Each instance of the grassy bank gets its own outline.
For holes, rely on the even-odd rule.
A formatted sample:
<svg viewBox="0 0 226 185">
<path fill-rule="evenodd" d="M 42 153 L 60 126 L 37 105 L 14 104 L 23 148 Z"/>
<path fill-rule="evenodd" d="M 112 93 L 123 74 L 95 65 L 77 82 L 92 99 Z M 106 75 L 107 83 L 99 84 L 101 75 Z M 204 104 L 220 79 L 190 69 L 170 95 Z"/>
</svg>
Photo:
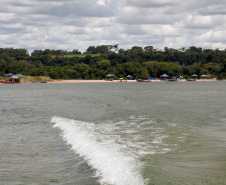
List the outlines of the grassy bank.
<svg viewBox="0 0 226 185">
<path fill-rule="evenodd" d="M 28 83 L 32 81 L 48 81 L 46 82 L 51 81 L 53 80 L 49 77 L 45 76 L 27 76 L 27 78 L 25 79 L 21 79 L 21 82 L 24 83 Z"/>
</svg>

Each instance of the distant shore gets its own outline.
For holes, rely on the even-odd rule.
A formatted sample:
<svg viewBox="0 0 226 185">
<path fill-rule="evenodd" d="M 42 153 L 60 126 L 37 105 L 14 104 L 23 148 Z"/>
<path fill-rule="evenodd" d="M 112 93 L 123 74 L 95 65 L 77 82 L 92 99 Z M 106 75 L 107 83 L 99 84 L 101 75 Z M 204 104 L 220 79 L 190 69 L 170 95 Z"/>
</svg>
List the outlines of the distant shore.
<svg viewBox="0 0 226 185">
<path fill-rule="evenodd" d="M 112 81 L 104 79 L 102 80 L 91 80 L 77 79 L 61 80 L 60 79 L 56 80 L 52 80 L 48 79 L 44 80 L 32 80 L 25 79 L 21 80 L 21 83 L 44 83 L 42 82 L 49 83 L 116 83 L 129 82 L 129 83 L 133 82 L 137 82 L 137 80 L 125 80 L 127 79 L 119 80 L 112 80 Z M 224 81 L 226 80 L 209 79 L 197 79 L 194 81 L 199 82 L 217 81 Z M 155 80 L 150 80 L 150 82 L 166 82 L 168 81 L 157 79 Z M 182 79 L 178 82 L 184 82 L 191 81 L 193 80 L 188 80 Z M 2 80 L 0 80 L 0 81 L 4 81 Z M 0 84 L 2 84 L 1 82 Z"/>
<path fill-rule="evenodd" d="M 48 81 L 48 83 L 107 83 L 122 82 L 138 82 L 135 80 L 121 80 L 123 81 L 117 80 L 110 81 L 104 80 L 75 80 L 71 79 L 73 80 L 58 80 Z M 219 81 L 215 79 L 196 79 L 198 80 L 194 80 L 197 81 Z M 166 81 L 158 79 L 156 80 L 151 80 L 151 82 L 166 82 Z M 186 82 L 186 80 L 182 79 L 181 82 Z"/>
<path fill-rule="evenodd" d="M 109 83 L 120 82 L 117 80 L 109 81 L 105 80 L 55 80 L 47 82 L 50 83 Z M 128 83 L 129 82 L 136 82 L 136 80 L 127 80 Z M 122 81 L 125 82 L 126 82 L 126 81 Z"/>
</svg>

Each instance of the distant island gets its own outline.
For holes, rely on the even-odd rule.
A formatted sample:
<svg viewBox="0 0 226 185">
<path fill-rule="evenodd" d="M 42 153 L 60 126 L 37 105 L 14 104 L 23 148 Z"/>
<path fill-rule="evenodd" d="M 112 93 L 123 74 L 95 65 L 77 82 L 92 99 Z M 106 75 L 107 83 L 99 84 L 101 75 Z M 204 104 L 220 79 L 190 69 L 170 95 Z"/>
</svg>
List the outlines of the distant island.
<svg viewBox="0 0 226 185">
<path fill-rule="evenodd" d="M 103 45 L 99 46 L 89 46 L 83 54 L 77 49 L 73 49 L 72 51 L 60 50 L 52 50 L 48 49 L 42 50 L 34 50 L 30 55 L 27 49 L 21 48 L 17 49 L 11 48 L 0 48 L 0 76 L 2 76 L 6 73 L 11 73 L 15 74 L 20 73 L 29 76 L 45 76 L 52 79 L 70 79 L 101 80 L 106 78 L 106 74 L 114 74 L 116 79 L 124 78 L 128 75 L 132 75 L 132 79 L 138 79 L 159 78 L 163 73 L 177 78 L 180 77 L 184 79 L 192 78 L 192 75 L 196 75 L 197 79 L 204 75 L 209 76 L 207 78 L 226 79 L 226 50 L 212 49 L 205 49 L 193 46 L 187 49 L 183 48 L 178 49 L 174 49 L 166 47 L 163 49 L 156 49 L 152 46 L 141 47 L 135 46 L 130 49 L 119 49 L 117 45 Z"/>
</svg>

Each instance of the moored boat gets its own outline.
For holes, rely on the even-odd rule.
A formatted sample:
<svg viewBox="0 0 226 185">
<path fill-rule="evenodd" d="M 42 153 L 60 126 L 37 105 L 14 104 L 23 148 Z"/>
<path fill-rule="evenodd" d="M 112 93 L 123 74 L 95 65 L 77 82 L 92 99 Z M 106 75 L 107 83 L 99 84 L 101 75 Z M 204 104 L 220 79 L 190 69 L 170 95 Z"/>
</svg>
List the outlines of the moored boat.
<svg viewBox="0 0 226 185">
<path fill-rule="evenodd" d="M 36 80 L 38 81 L 30 81 L 33 83 L 47 83 L 47 81 L 40 81 Z"/>
<path fill-rule="evenodd" d="M 0 83 L 5 84 L 15 84 L 15 82 L 9 81 L 0 81 Z"/>
<path fill-rule="evenodd" d="M 140 82 L 151 82 L 151 80 L 145 79 L 138 79 L 135 81 Z"/>
</svg>

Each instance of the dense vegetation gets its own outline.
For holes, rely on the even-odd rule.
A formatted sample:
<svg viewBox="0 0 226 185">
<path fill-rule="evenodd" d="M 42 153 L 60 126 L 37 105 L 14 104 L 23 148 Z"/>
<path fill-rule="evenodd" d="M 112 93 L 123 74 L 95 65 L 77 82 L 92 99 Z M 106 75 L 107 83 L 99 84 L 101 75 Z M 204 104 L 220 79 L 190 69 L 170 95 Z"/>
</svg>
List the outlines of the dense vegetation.
<svg viewBox="0 0 226 185">
<path fill-rule="evenodd" d="M 165 48 L 161 50 L 156 49 L 152 46 L 142 47 L 135 46 L 128 50 L 118 49 L 118 45 L 102 45 L 97 47 L 93 46 L 88 47 L 86 51 L 82 54 L 79 50 L 75 49 L 71 51 L 44 49 L 46 50 L 34 50 L 29 56 L 27 49 L 0 48 L 0 76 L 6 73 L 21 73 L 25 75 L 36 76 L 48 76 L 54 79 L 103 79 L 109 73 L 115 74 L 117 79 L 129 75 L 133 76 L 134 79 L 141 78 L 159 77 L 161 75 L 165 73 L 172 76 L 190 78 L 192 74 L 197 74 L 199 77 L 203 74 L 220 79 L 226 78 L 226 50 L 213 49 L 204 49 L 193 46 L 188 49 L 183 48 L 179 49 Z"/>
</svg>

